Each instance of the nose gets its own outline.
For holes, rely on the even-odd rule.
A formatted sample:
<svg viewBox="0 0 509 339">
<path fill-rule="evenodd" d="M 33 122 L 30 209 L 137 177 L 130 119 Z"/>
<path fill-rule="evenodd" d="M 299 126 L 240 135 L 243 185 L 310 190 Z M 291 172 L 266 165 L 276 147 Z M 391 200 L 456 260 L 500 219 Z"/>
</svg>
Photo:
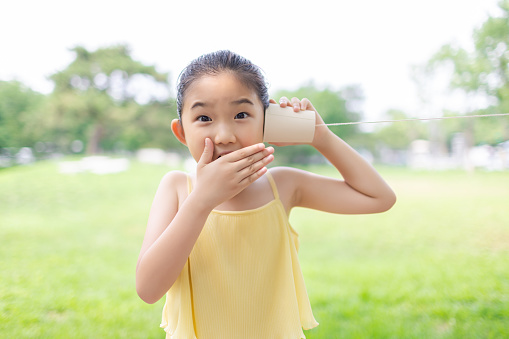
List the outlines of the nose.
<svg viewBox="0 0 509 339">
<path fill-rule="evenodd" d="M 214 142 L 217 144 L 225 144 L 232 143 L 236 142 L 236 137 L 234 127 L 229 124 L 219 124 L 216 129 L 215 133 Z"/>
</svg>

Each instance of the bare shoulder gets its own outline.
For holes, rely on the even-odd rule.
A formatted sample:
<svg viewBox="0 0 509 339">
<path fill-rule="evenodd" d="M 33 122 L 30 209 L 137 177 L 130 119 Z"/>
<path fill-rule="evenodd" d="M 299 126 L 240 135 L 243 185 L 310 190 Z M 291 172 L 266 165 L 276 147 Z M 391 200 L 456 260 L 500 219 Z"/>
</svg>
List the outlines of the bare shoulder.
<svg viewBox="0 0 509 339">
<path fill-rule="evenodd" d="M 287 185 L 292 186 L 296 186 L 300 183 L 299 180 L 310 180 L 322 177 L 314 173 L 300 169 L 289 167 L 280 166 L 282 167 L 274 167 L 270 169 L 270 172 L 274 178 L 277 184 L 283 186 Z"/>
<path fill-rule="evenodd" d="M 150 211 L 147 226 L 146 240 L 150 244 L 163 232 L 177 213 L 182 203 L 187 196 L 187 174 L 179 171 L 171 171 L 164 175 L 160 182 L 154 197 Z"/>
<path fill-rule="evenodd" d="M 187 190 L 188 174 L 181 171 L 170 171 L 163 176 L 160 182 L 158 189 L 158 194 L 161 194 L 165 196 L 171 195 L 175 197 L 181 203 L 184 198 L 187 197 L 188 188 Z"/>
<path fill-rule="evenodd" d="M 278 167 L 271 170 L 282 200 L 286 210 L 289 211 L 294 207 L 303 207 L 335 213 L 340 213 L 345 211 L 340 208 L 336 208 L 337 205 L 344 206 L 345 200 L 349 200 L 352 195 L 352 190 L 343 180 L 320 175 L 315 173 L 299 169 L 287 167 Z"/>
<path fill-rule="evenodd" d="M 305 177 L 308 172 L 296 168 L 281 166 L 270 168 L 270 172 L 278 185 L 285 185 L 292 184 L 296 178 Z"/>
<path fill-rule="evenodd" d="M 166 173 L 161 180 L 161 184 L 166 185 L 173 185 L 173 186 L 177 185 L 181 185 L 186 183 L 188 174 L 184 172 L 176 170 L 174 170 Z"/>
<path fill-rule="evenodd" d="M 282 167 L 274 167 L 269 170 L 276 184 L 280 198 L 287 212 L 297 205 L 299 200 L 299 183 L 310 179 L 309 176 L 311 173 L 298 169 L 294 168 L 281 166 Z"/>
</svg>

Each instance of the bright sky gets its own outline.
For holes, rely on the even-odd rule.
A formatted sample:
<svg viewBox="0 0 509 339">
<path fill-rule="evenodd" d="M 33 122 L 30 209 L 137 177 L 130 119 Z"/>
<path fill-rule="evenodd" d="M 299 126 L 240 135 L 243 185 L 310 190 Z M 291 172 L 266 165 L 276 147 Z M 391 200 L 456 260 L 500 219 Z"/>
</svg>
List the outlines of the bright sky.
<svg viewBox="0 0 509 339">
<path fill-rule="evenodd" d="M 350 1 L 332 0 L 294 1 L 260 0 L 246 2 L 235 0 L 145 0 L 141 1 L 121 0 L 94 0 L 82 1 L 60 0 L 17 0 L 0 2 L 0 80 L 19 80 L 38 91 L 49 93 L 53 87 L 47 76 L 66 67 L 74 55 L 67 49 L 80 44 L 91 50 L 117 43 L 126 43 L 131 47 L 133 57 L 147 64 L 154 65 L 161 71 L 170 73 L 173 87 L 180 71 L 190 61 L 201 54 L 220 49 L 230 49 L 250 59 L 265 71 L 272 93 L 281 88 L 294 89 L 312 79 L 317 85 L 339 89 L 348 84 L 361 84 L 366 98 L 364 107 L 365 118 L 378 118 L 389 108 L 405 109 L 409 115 L 419 115 L 420 103 L 410 73 L 411 66 L 424 63 L 444 44 L 454 42 L 468 48 L 472 31 L 497 11 L 497 0 L 364 0 Z"/>
</svg>

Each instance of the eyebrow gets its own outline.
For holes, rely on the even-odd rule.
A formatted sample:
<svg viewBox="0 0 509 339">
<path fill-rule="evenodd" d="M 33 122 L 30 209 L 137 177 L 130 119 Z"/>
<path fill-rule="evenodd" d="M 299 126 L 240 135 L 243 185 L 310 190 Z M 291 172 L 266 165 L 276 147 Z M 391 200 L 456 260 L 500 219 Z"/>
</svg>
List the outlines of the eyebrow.
<svg viewBox="0 0 509 339">
<path fill-rule="evenodd" d="M 230 102 L 230 104 L 235 105 L 247 104 L 254 105 L 254 103 L 250 100 L 247 98 L 240 98 L 242 99 L 235 100 Z M 207 103 L 199 101 L 198 101 L 194 103 L 191 108 L 192 109 L 199 107 L 207 107 L 208 105 Z"/>
<path fill-rule="evenodd" d="M 240 98 L 242 99 L 232 101 L 231 104 L 239 105 L 243 104 L 247 104 L 254 105 L 254 103 L 250 100 L 246 98 Z"/>
<path fill-rule="evenodd" d="M 196 102 L 192 105 L 191 109 L 193 109 L 199 107 L 206 107 L 207 105 L 206 103 L 202 102 L 198 102 L 200 101 Z"/>
</svg>

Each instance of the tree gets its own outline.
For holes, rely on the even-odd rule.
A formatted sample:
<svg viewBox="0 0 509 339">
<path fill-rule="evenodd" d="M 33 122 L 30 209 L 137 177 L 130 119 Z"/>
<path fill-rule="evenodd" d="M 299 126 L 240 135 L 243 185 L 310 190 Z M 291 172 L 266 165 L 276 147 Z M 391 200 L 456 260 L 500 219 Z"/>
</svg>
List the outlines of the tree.
<svg viewBox="0 0 509 339">
<path fill-rule="evenodd" d="M 40 131 L 35 120 L 38 110 L 45 97 L 41 94 L 33 91 L 19 82 L 15 81 L 6 82 L 0 80 L 0 148 L 5 147 L 30 147 L 34 145 L 40 135 Z"/>
<path fill-rule="evenodd" d="M 80 46 L 71 49 L 75 54 L 75 60 L 65 69 L 54 74 L 50 78 L 55 82 L 55 87 L 48 104 L 48 110 L 53 113 L 52 126 L 56 131 L 60 142 L 69 142 L 77 136 L 84 138 L 87 142 L 87 153 L 97 153 L 107 137 L 122 134 L 117 130 L 130 121 L 140 104 L 149 104 L 160 101 L 168 102 L 169 93 L 168 84 L 168 74 L 158 72 L 154 66 L 147 66 L 138 61 L 132 59 L 129 48 L 124 45 L 103 48 L 91 52 Z M 152 93 L 163 93 L 156 96 Z M 110 148 L 112 143 L 110 139 Z"/>
<path fill-rule="evenodd" d="M 449 65 L 452 69 L 452 75 L 450 81 L 450 88 L 462 90 L 465 94 L 470 103 L 467 109 L 470 114 L 487 113 L 509 113 L 509 0 L 502 0 L 498 4 L 501 12 L 499 17 L 490 17 L 477 29 L 473 33 L 473 50 L 469 51 L 463 48 L 449 44 L 443 46 L 431 59 L 428 64 L 432 71 L 436 71 L 445 65 Z M 500 117 L 496 119 L 495 123 L 493 119 L 471 120 L 465 122 L 464 127 L 467 132 L 469 143 L 493 142 L 495 140 L 490 134 L 490 126 L 501 125 L 503 132 L 496 140 L 509 140 L 509 119 Z M 484 104 L 483 108 L 479 107 L 479 102 Z"/>
<path fill-rule="evenodd" d="M 174 137 L 171 131 L 171 119 L 177 117 L 176 110 L 176 104 L 173 98 L 163 102 L 153 102 L 143 105 L 138 105 L 134 103 L 129 106 L 129 114 L 124 114 L 120 111 L 117 113 L 126 119 L 122 125 L 122 130 L 116 130 L 117 133 L 112 135 L 108 138 L 109 142 L 114 142 L 114 146 L 116 145 L 128 150 L 135 150 L 145 147 L 153 147 L 166 149 L 179 150 L 185 153 L 186 148 Z"/>
<path fill-rule="evenodd" d="M 374 133 L 375 139 L 392 149 L 399 150 L 406 150 L 412 141 L 423 138 L 427 135 L 426 127 L 422 122 L 416 121 L 408 121 L 404 123 L 393 123 L 386 125 L 379 125 Z M 398 110 L 391 110 L 386 113 L 391 120 L 401 120 L 410 118 L 403 112 Z"/>
</svg>

